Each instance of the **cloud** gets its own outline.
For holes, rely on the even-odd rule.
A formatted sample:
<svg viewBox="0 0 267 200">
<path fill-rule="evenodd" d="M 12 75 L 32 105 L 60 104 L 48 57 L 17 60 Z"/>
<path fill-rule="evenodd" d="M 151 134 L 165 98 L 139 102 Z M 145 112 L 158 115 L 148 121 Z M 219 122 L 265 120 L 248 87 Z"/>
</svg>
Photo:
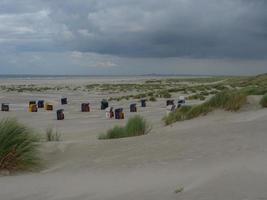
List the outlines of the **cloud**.
<svg viewBox="0 0 267 200">
<path fill-rule="evenodd" d="M 25 0 L 21 1 L 13 0 L 0 0 L 0 53 L 1 57 L 0 64 L 0 71 L 2 66 L 18 68 L 18 63 L 28 69 L 32 70 L 28 65 L 44 66 L 54 72 L 55 65 L 61 73 L 64 68 L 68 68 L 69 72 L 75 72 L 71 68 L 75 66 L 80 73 L 87 69 L 91 72 L 100 72 L 106 68 L 113 69 L 117 72 L 127 72 L 138 73 L 137 69 L 141 72 L 149 72 L 146 70 L 159 70 L 160 67 L 163 72 L 167 68 L 176 71 L 175 66 L 180 70 L 185 66 L 184 70 L 190 66 L 190 60 L 196 72 L 204 68 L 196 63 L 204 63 L 208 65 L 223 63 L 227 66 L 231 66 L 235 59 L 247 66 L 246 61 L 253 67 L 252 63 L 259 64 L 261 72 L 263 64 L 267 59 L 267 0 L 261 0 L 144 0 L 110 0 L 106 1 L 92 0 L 56 0 Z M 240 63 L 233 71 L 244 72 Z M 10 63 L 2 57 L 9 55 Z M 188 63 L 180 62 L 187 59 Z M 212 62 L 203 62 L 208 59 Z M 226 70 L 231 71 L 230 67 Z"/>
<path fill-rule="evenodd" d="M 14 0 L 4 1 L 2 10 L 12 14 L 0 14 L 0 43 L 7 43 L 17 46 L 33 43 L 34 49 L 49 49 L 47 42 L 55 48 L 75 51 L 90 52 L 130 57 L 158 57 L 229 58 L 266 58 L 267 44 L 267 2 L 263 0 L 254 1 L 246 0 L 149 0 L 145 1 L 137 0 L 120 0 L 98 1 L 94 0 L 82 1 L 59 0 L 55 1 L 27 0 L 25 4 L 16 4 Z M 28 50 L 31 48 L 23 48 Z"/>
<path fill-rule="evenodd" d="M 239 0 L 173 0 L 162 1 L 158 0 L 151 1 L 111 0 L 107 2 L 90 1 L 86 4 L 82 1 L 72 3 L 69 1 L 60 9 L 54 9 L 51 16 L 54 20 L 65 24 L 71 32 L 75 35 L 69 43 L 64 43 L 65 48 L 86 52 L 91 52 L 131 57 L 173 57 L 212 58 L 266 58 L 267 44 L 267 16 L 266 12 L 267 6 L 267 2 L 262 0 L 257 1 Z"/>
</svg>

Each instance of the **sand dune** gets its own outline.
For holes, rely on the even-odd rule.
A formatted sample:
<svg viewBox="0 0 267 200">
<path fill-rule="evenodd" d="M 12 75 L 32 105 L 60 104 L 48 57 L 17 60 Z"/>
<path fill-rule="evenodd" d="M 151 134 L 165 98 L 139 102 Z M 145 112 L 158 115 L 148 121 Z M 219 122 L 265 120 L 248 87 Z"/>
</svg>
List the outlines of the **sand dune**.
<svg viewBox="0 0 267 200">
<path fill-rule="evenodd" d="M 267 111 L 256 106 L 259 99 L 256 95 L 249 97 L 249 103 L 240 111 L 236 113 L 227 112 L 218 110 L 205 116 L 188 121 L 181 122 L 165 127 L 161 120 L 165 113 L 165 103 L 163 99 L 154 103 L 150 102 L 147 108 L 138 108 L 138 114 L 146 117 L 153 127 L 152 131 L 147 135 L 138 137 L 106 141 L 98 140 L 96 136 L 117 124 L 124 124 L 126 121 L 106 120 L 103 112 L 99 110 L 99 101 L 101 97 L 88 94 L 81 96 L 73 94 L 69 96 L 71 104 L 64 107 L 66 111 L 66 120 L 60 122 L 55 120 L 55 113 L 42 111 L 35 113 L 26 113 L 27 101 L 33 97 L 38 98 L 38 96 L 25 94 L 15 98 L 13 94 L 1 94 L 1 99 L 10 101 L 15 111 L 1 114 L 1 118 L 11 116 L 15 116 L 21 121 L 36 129 L 42 134 L 47 127 L 52 126 L 61 132 L 63 141 L 59 142 L 43 143 L 42 148 L 42 156 L 44 160 L 44 166 L 41 172 L 4 176 L 0 177 L 0 199 L 7 200 L 98 200 L 110 200 L 139 199 L 148 200 L 201 199 L 205 200 L 246 199 L 267 199 L 267 171 L 266 167 L 267 161 L 266 150 L 267 137 L 266 132 Z M 79 112 L 79 103 L 89 98 L 93 106 L 93 112 L 84 114 Z M 61 94 L 46 95 L 46 99 L 57 102 Z M 114 106 L 122 105 L 127 110 L 129 104 L 128 100 L 119 103 L 114 101 Z M 175 193 L 176 188 L 183 188 L 182 193 Z M 126 111 L 127 118 L 133 115 Z"/>
</svg>

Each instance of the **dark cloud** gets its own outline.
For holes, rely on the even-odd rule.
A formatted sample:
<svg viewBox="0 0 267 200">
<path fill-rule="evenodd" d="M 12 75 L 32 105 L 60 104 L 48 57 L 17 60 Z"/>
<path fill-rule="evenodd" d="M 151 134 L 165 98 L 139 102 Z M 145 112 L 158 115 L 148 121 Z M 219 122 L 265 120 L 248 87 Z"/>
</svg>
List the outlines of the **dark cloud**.
<svg viewBox="0 0 267 200">
<path fill-rule="evenodd" d="M 147 1 L 110 0 L 108 1 L 74 1 L 64 1 L 64 3 L 58 1 L 57 6 L 52 7 L 55 1 L 51 1 L 50 5 L 52 9 L 51 15 L 54 21 L 64 23 L 73 35 L 73 39 L 67 42 L 63 41 L 65 47 L 69 49 L 87 52 L 95 52 L 103 54 L 109 54 L 134 57 L 194 57 L 199 58 L 203 57 L 236 58 L 265 58 L 267 50 L 267 2 L 261 0 L 257 1 L 239 0 L 189 0 Z"/>
<path fill-rule="evenodd" d="M 44 39 L 54 42 L 53 47 L 69 50 L 133 57 L 188 57 L 205 58 L 209 57 L 228 58 L 266 58 L 267 46 L 267 2 L 263 0 L 252 1 L 248 0 L 168 0 L 164 1 L 158 0 L 111 0 L 107 1 L 87 0 L 78 0 L 74 1 L 66 0 L 28 0 L 20 1 L 4 0 L 0 5 L 0 12 L 4 15 L 9 15 L 11 20 L 22 16 L 23 21 L 17 19 L 20 24 L 25 24 L 23 31 L 34 39 L 36 35 Z M 33 44 L 34 48 L 46 49 L 48 45 L 44 43 L 35 41 L 25 40 L 22 33 L 15 33 L 13 45 L 23 50 L 31 49 L 30 45 Z M 14 29 L 6 34 L 0 25 L 0 36 L 14 34 Z"/>
<path fill-rule="evenodd" d="M 28 64 L 27 59 L 32 59 L 31 53 L 40 55 L 42 51 L 45 58 L 46 66 L 53 68 L 53 64 L 64 65 L 64 60 L 68 60 L 69 69 L 71 69 L 70 62 L 75 56 L 74 64 L 78 65 L 78 57 L 85 60 L 79 61 L 80 66 L 85 66 L 89 62 L 85 58 L 89 52 L 91 58 L 97 57 L 95 64 L 91 63 L 90 66 L 98 67 L 106 65 L 111 68 L 117 65 L 112 62 L 112 57 L 124 60 L 120 65 L 141 66 L 140 71 L 143 67 L 142 62 L 152 66 L 158 63 L 158 57 L 168 64 L 167 58 L 183 59 L 192 60 L 192 65 L 197 65 L 195 60 L 208 59 L 218 62 L 221 58 L 223 65 L 227 59 L 228 66 L 232 66 L 233 60 L 239 60 L 243 65 L 245 61 L 253 60 L 261 65 L 261 71 L 267 57 L 267 0 L 261 0 L 138 0 L 33 0 L 0 0 L 0 55 L 11 55 L 25 63 L 25 69 Z M 56 56 L 52 56 L 53 52 L 61 58 L 67 58 L 70 52 L 77 52 L 74 57 L 60 61 Z M 42 66 L 44 62 L 37 59 L 34 64 Z M 11 66 L 15 65 L 5 59 L 5 66 Z M 176 59 L 171 65 L 173 69 L 179 63 Z M 104 59 L 104 61 L 100 61 L 98 55 Z M 236 70 L 242 69 L 240 64 Z M 81 58 L 76 55 L 86 55 Z M 185 64 L 190 67 L 190 62 Z M 147 58 L 151 62 L 146 62 Z M 106 55 L 110 56 L 107 60 Z M 4 63 L 0 61 L 0 65 Z"/>
</svg>

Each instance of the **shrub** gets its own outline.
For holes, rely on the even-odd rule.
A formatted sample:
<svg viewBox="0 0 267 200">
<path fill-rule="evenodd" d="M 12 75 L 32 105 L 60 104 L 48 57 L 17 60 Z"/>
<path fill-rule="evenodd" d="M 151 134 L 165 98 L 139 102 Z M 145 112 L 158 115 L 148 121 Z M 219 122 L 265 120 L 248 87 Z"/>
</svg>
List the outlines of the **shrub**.
<svg viewBox="0 0 267 200">
<path fill-rule="evenodd" d="M 116 126 L 113 128 L 107 131 L 107 133 L 99 136 L 99 139 L 112 139 L 128 137 L 138 136 L 146 134 L 151 130 L 150 127 L 146 121 L 143 117 L 137 115 L 129 119 L 125 127 Z"/>
<path fill-rule="evenodd" d="M 56 141 L 60 141 L 61 140 L 61 136 L 60 135 L 57 131 L 55 133 L 52 128 L 48 128 L 46 131 L 46 140 L 47 142 Z"/>
<path fill-rule="evenodd" d="M 263 107 L 267 107 L 267 94 L 265 94 L 262 98 L 260 102 L 261 106 Z"/>
<path fill-rule="evenodd" d="M 39 163 L 40 160 L 38 156 L 38 142 L 39 140 L 37 136 L 33 134 L 32 130 L 23 125 L 19 123 L 14 119 L 5 119 L 0 122 L 0 169 L 5 169 L 10 171 L 19 170 L 26 170 L 35 168 Z"/>
</svg>

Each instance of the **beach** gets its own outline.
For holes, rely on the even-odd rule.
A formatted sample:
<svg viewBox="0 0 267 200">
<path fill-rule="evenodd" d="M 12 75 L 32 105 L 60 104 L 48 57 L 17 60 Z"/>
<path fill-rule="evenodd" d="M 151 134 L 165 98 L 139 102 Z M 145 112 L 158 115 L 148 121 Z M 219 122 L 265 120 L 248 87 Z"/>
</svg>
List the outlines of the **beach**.
<svg viewBox="0 0 267 200">
<path fill-rule="evenodd" d="M 45 132 L 48 128 L 52 128 L 60 133 L 61 140 L 53 142 L 42 141 L 40 152 L 43 162 L 42 169 L 36 172 L 22 172 L 13 174 L 9 176 L 0 176 L 0 199 L 7 200 L 86 200 L 121 200 L 128 199 L 161 200 L 188 199 L 211 200 L 239 199 L 244 200 L 267 199 L 267 166 L 266 147 L 267 137 L 266 132 L 267 110 L 259 107 L 260 95 L 248 95 L 246 104 L 236 112 L 229 112 L 220 109 L 212 111 L 206 115 L 189 120 L 179 122 L 166 126 L 162 119 L 166 114 L 166 98 L 157 98 L 156 102 L 148 101 L 146 107 L 140 107 L 140 99 L 123 99 L 119 101 L 108 101 L 115 108 L 123 107 L 125 114 L 125 120 L 106 119 L 104 111 L 100 109 L 100 100 L 130 94 L 136 94 L 138 91 L 84 90 L 85 85 L 100 84 L 147 84 L 147 80 L 160 81 L 166 77 L 97 78 L 92 80 L 83 77 L 68 79 L 18 79 L 0 80 L 0 85 L 30 85 L 53 88 L 60 87 L 59 90 L 32 91 L 26 90 L 21 92 L 13 91 L 0 91 L 0 99 L 1 103 L 10 103 L 10 112 L 1 112 L 0 119 L 11 117 L 35 130 L 41 137 L 45 138 Z M 151 125 L 152 129 L 148 134 L 142 136 L 108 140 L 99 140 L 98 136 L 116 125 L 124 126 L 129 118 L 137 114 L 144 117 Z M 32 100 L 36 101 L 41 99 L 54 105 L 54 111 L 46 111 L 42 109 L 35 113 L 28 112 L 28 102 Z M 56 120 L 55 109 L 64 109 L 65 119 L 61 121 Z M 87 113 L 81 113 L 81 104 L 85 102 L 90 102 L 91 112 Z M 137 113 L 129 113 L 129 103 L 137 103 Z M 190 105 L 201 104 L 204 100 L 194 99 L 186 102 Z M 172 98 L 176 101 L 180 95 L 187 95 L 181 91 L 172 93 Z M 61 105 L 59 100 L 63 97 L 68 97 L 68 105 Z M 179 84 L 195 85 L 199 84 L 181 81 Z"/>
</svg>

